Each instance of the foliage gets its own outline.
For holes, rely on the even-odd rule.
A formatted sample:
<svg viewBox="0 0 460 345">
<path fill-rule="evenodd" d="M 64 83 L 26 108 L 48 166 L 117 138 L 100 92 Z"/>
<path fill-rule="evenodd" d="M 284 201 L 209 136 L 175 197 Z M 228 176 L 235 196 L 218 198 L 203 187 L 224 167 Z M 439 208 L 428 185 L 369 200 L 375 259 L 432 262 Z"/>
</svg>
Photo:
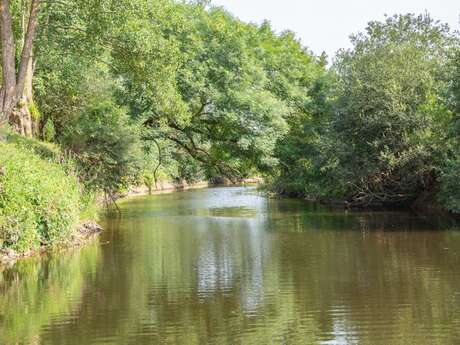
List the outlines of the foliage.
<svg viewBox="0 0 460 345">
<path fill-rule="evenodd" d="M 460 176 L 459 172 L 460 170 L 460 160 L 458 155 L 456 158 L 448 161 L 443 170 L 443 172 L 440 178 L 440 189 L 439 198 L 441 203 L 449 210 L 456 213 L 460 213 L 460 184 L 459 180 Z"/>
<path fill-rule="evenodd" d="M 0 236 L 3 240 L 3 245 L 18 250 L 36 249 L 39 245 L 60 243 L 68 240 L 79 219 L 80 203 L 80 188 L 75 177 L 67 174 L 59 164 L 47 161 L 32 152 L 14 143 L 0 143 L 0 164 L 1 168 L 0 185 Z M 62 188 L 63 184 L 67 188 Z"/>
<path fill-rule="evenodd" d="M 447 128 L 452 116 L 443 98 L 447 88 L 445 75 L 448 49 L 453 43 L 447 27 L 436 22 L 427 15 L 416 16 L 407 15 L 390 17 L 384 22 L 371 22 L 366 33 L 351 37 L 355 48 L 351 51 L 341 51 L 335 64 L 339 79 L 338 99 L 332 125 L 340 164 L 336 175 L 346 188 L 348 197 L 355 203 L 366 205 L 373 202 L 390 203 L 406 202 L 416 199 L 422 191 L 433 189 L 440 162 L 446 152 Z"/>
<path fill-rule="evenodd" d="M 31 102 L 29 105 L 29 111 L 33 120 L 36 121 L 40 120 L 41 116 L 41 114 L 37 106 L 34 102 Z"/>
<path fill-rule="evenodd" d="M 127 28 L 123 28 L 113 54 L 115 70 L 120 73 L 124 82 L 120 97 L 129 108 L 131 115 L 142 120 L 151 131 L 149 135 L 159 139 L 166 139 L 175 145 L 177 151 L 189 155 L 198 163 L 208 176 L 223 175 L 237 179 L 246 176 L 254 166 L 265 171 L 277 163 L 272 153 L 276 139 L 287 130 L 283 116 L 288 113 L 286 105 L 267 89 L 269 81 L 256 53 L 254 37 L 257 33 L 256 27 L 242 23 L 220 9 L 207 10 L 201 5 L 189 5 L 164 2 L 163 14 L 156 22 L 147 21 L 142 17 L 130 23 Z M 158 13 L 152 3 L 146 8 L 146 13 Z M 126 52 L 130 52 L 130 59 L 126 59 Z M 179 153 L 173 157 L 183 157 Z"/>
<path fill-rule="evenodd" d="M 460 115 L 460 48 L 457 48 L 453 55 L 452 60 L 452 66 L 453 68 L 450 80 L 451 80 L 451 93 L 453 109 L 456 115 L 457 120 Z"/>
<path fill-rule="evenodd" d="M 52 119 L 48 119 L 45 123 L 42 130 L 43 134 L 43 139 L 47 142 L 52 142 L 55 140 L 56 132 Z"/>
<path fill-rule="evenodd" d="M 454 116 L 449 127 L 449 138 L 452 142 L 453 149 L 442 168 L 442 172 L 440 176 L 440 186 L 439 199 L 443 206 L 456 213 L 460 213 L 460 134 L 460 49 L 457 49 L 452 58 L 451 63 L 452 68 L 450 94 L 451 106 Z"/>
<path fill-rule="evenodd" d="M 385 22 L 371 22 L 364 33 L 352 36 L 353 49 L 340 51 L 331 72 L 335 74 L 336 83 L 313 91 L 314 110 L 302 119 L 292 122 L 290 134 L 281 141 L 281 153 L 289 157 L 301 157 L 296 162 L 288 161 L 279 181 L 284 186 L 286 179 L 292 177 L 295 183 L 290 188 L 300 193 L 315 197 L 341 197 L 357 205 L 405 203 L 413 201 L 423 192 L 436 190 L 436 177 L 451 148 L 447 134 L 452 115 L 447 105 L 446 97 L 448 86 L 448 54 L 455 41 L 447 27 L 434 21 L 427 15 L 416 16 L 406 15 L 387 18 Z"/>
<path fill-rule="evenodd" d="M 332 73 L 325 73 L 315 81 L 310 89 L 306 91 L 308 99 L 303 110 L 295 114 L 288 119 L 289 133 L 277 142 L 276 156 L 280 159 L 279 173 L 273 184 L 273 188 L 279 192 L 284 193 L 303 196 L 307 195 L 314 198 L 331 197 L 338 195 L 343 192 L 335 179 L 334 174 L 337 157 L 331 153 L 335 144 L 330 138 L 330 123 L 332 115 L 332 96 L 331 91 L 334 81 Z"/>
<path fill-rule="evenodd" d="M 29 151 L 38 156 L 44 160 L 49 161 L 55 163 L 64 163 L 61 149 L 57 146 L 53 144 L 37 140 L 35 140 L 7 131 L 6 137 L 8 142 L 17 146 L 20 150 Z M 72 169 L 70 161 L 68 169 Z"/>
<path fill-rule="evenodd" d="M 136 131 L 136 126 L 130 123 L 123 109 L 118 107 L 109 100 L 103 102 L 99 100 L 97 103 L 89 105 L 73 122 L 69 123 L 62 137 L 62 143 L 74 153 L 78 164 L 79 175 L 89 189 L 102 191 L 112 194 L 121 188 L 131 185 L 136 178 L 141 166 L 140 160 L 142 156 L 138 137 Z"/>
</svg>

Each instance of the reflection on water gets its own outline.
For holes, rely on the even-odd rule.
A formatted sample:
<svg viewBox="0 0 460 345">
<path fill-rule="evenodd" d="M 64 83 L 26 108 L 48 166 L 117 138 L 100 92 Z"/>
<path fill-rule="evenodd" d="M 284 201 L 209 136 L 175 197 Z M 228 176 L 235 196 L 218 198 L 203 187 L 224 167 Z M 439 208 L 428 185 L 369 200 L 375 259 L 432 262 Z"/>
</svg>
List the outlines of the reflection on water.
<svg viewBox="0 0 460 345">
<path fill-rule="evenodd" d="M 216 188 L 132 199 L 122 204 L 123 217 L 107 217 L 104 224 L 107 230 L 97 244 L 70 254 L 26 261 L 0 274 L 0 344 L 289 344 L 366 344 L 370 345 L 417 344 L 460 344 L 460 233 L 432 218 L 423 219 L 406 213 L 354 213 L 315 207 L 297 200 L 268 200 L 249 188 Z"/>
<path fill-rule="evenodd" d="M 57 325 L 67 323 L 78 317 L 78 307 L 85 289 L 85 282 L 95 275 L 99 249 L 97 245 L 93 244 L 81 250 L 66 251 L 66 255 L 45 256 L 18 262 L 13 268 L 7 269 L 0 273 L 0 344 L 39 344 L 41 329 L 53 323 Z"/>
</svg>

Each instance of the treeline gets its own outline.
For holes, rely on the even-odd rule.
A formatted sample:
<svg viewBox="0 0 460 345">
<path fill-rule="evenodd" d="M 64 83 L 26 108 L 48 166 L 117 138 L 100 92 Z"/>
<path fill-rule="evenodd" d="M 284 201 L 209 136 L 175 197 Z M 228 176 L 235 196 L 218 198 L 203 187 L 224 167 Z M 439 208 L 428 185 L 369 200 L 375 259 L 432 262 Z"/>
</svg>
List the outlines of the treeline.
<svg viewBox="0 0 460 345">
<path fill-rule="evenodd" d="M 428 15 L 398 15 L 381 22 L 371 22 L 364 32 L 351 37 L 354 48 L 340 51 L 329 66 L 326 55 L 317 56 L 304 47 L 292 32 L 275 33 L 268 22 L 258 25 L 244 23 L 222 9 L 213 7 L 207 1 L 181 2 L 166 0 L 69 0 L 51 1 L 29 0 L 1 0 L 2 85 L 0 101 L 0 123 L 14 132 L 57 144 L 65 158 L 72 161 L 72 172 L 78 179 L 83 195 L 103 192 L 111 196 L 138 183 L 154 184 L 161 179 L 194 181 L 222 177 L 237 181 L 249 176 L 263 175 L 275 190 L 319 200 L 339 199 L 353 205 L 394 204 L 407 205 L 416 202 L 439 202 L 450 211 L 460 211 L 459 155 L 457 118 L 460 111 L 460 60 L 458 36 Z"/>
</svg>

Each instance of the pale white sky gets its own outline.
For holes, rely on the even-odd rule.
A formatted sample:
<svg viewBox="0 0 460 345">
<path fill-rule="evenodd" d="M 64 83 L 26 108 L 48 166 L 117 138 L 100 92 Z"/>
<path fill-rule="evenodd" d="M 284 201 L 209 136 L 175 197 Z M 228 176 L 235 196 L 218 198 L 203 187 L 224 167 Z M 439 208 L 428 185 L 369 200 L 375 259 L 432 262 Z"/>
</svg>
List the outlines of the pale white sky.
<svg viewBox="0 0 460 345">
<path fill-rule="evenodd" d="M 287 29 L 296 32 L 302 43 L 318 55 L 324 50 L 331 58 L 338 49 L 350 47 L 348 35 L 364 30 L 368 22 L 372 20 L 384 20 L 384 14 L 409 13 L 422 13 L 428 11 L 434 18 L 449 24 L 453 30 L 459 30 L 460 12 L 460 0 L 315 0 L 311 1 L 303 0 L 212 0 L 213 5 L 222 6 L 241 19 L 247 22 L 261 23 L 264 19 L 268 19 L 272 24 L 275 30 L 280 31 Z"/>
</svg>

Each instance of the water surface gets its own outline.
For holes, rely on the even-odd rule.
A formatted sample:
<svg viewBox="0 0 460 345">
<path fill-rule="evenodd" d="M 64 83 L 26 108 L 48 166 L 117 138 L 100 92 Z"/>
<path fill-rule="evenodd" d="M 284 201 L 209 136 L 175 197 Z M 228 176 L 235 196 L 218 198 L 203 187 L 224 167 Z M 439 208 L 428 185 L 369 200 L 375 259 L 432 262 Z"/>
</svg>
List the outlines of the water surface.
<svg viewBox="0 0 460 345">
<path fill-rule="evenodd" d="M 102 222 L 106 230 L 97 242 L 84 248 L 24 261 L 0 273 L 0 344 L 54 344 L 58 345 L 105 344 L 181 344 L 358 344 L 381 345 L 460 344 L 460 233 L 452 225 L 433 218 L 398 212 L 348 212 L 310 205 L 302 201 L 285 199 L 269 200 L 252 188 L 213 188 L 129 199 L 121 204 L 122 216 L 108 215 Z"/>
</svg>

